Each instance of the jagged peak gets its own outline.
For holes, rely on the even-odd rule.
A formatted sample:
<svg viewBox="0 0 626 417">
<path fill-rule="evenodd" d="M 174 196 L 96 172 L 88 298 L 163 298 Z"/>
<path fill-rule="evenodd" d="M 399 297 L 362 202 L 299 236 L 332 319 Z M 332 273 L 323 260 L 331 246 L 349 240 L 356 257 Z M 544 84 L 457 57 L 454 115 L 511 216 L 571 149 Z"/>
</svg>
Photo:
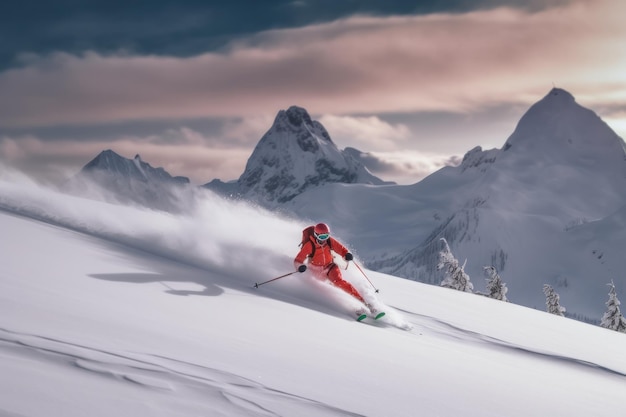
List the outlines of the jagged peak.
<svg viewBox="0 0 626 417">
<path fill-rule="evenodd" d="M 84 167 L 88 169 L 93 168 L 99 168 L 106 167 L 117 162 L 124 160 L 125 158 L 110 149 L 102 151 L 92 160 Z"/>
<path fill-rule="evenodd" d="M 122 156 L 118 154 L 114 151 L 110 149 L 108 149 L 101 151 L 96 157 L 96 158 L 109 157 L 123 158 Z"/>
<path fill-rule="evenodd" d="M 462 163 L 464 163 L 469 160 L 473 158 L 477 155 L 481 154 L 482 152 L 483 151 L 481 146 L 477 146 L 475 147 L 469 151 L 464 155 Z"/>
<path fill-rule="evenodd" d="M 493 163 L 496 159 L 498 154 L 500 151 L 496 149 L 487 150 L 483 150 L 481 146 L 476 146 L 465 154 L 462 161 L 461 165 L 461 170 L 464 171 L 471 168 L 475 168 L 480 167 L 481 170 L 485 170 L 488 165 Z"/>
<path fill-rule="evenodd" d="M 549 93 L 530 107 L 520 120 L 515 130 L 504 145 L 503 150 L 506 151 L 520 144 L 531 145 L 535 147 L 535 152 L 546 153 L 554 153 L 560 150 L 584 146 L 593 147 L 591 137 L 597 146 L 599 137 L 605 143 L 613 141 L 615 134 L 594 112 L 578 104 L 573 95 L 563 89 L 554 87 Z M 546 147 L 551 147 L 549 151 Z"/>
<path fill-rule="evenodd" d="M 523 122 L 524 118 L 528 118 L 529 116 L 536 117 L 549 117 L 556 112 L 561 112 L 564 110 L 576 111 L 582 108 L 576 101 L 574 95 L 563 89 L 554 87 L 540 100 L 530 107 L 527 113 L 522 118 L 519 122 Z"/>
<path fill-rule="evenodd" d="M 311 125 L 313 122 L 307 110 L 303 108 L 298 106 L 292 105 L 286 110 L 280 110 L 277 115 L 274 124 L 276 125 L 287 124 L 294 127 L 298 127 L 304 124 L 307 125 Z"/>
<path fill-rule="evenodd" d="M 542 100 L 550 100 L 555 101 L 557 100 L 563 102 L 575 102 L 575 98 L 572 94 L 565 90 L 560 88 L 554 87 L 550 91 Z"/>
<path fill-rule="evenodd" d="M 327 183 L 364 183 L 379 184 L 384 182 L 371 174 L 359 159 L 339 150 L 322 124 L 312 119 L 304 107 L 292 106 L 285 110 L 280 110 L 271 128 L 259 141 L 247 163 L 244 171 L 238 180 L 242 195 L 251 196 L 260 200 L 282 202 L 288 201 L 309 188 Z"/>
<path fill-rule="evenodd" d="M 257 150 L 271 144 L 270 147 L 288 148 L 292 146 L 298 146 L 304 150 L 312 151 L 316 151 L 320 149 L 320 143 L 329 143 L 334 145 L 330 136 L 321 123 L 312 119 L 306 109 L 294 105 L 285 110 L 279 110 L 271 127 L 258 144 L 253 155 Z"/>
<path fill-rule="evenodd" d="M 289 107 L 286 112 L 288 119 L 290 123 L 297 126 L 303 122 L 307 124 L 311 124 L 312 120 L 309 114 L 306 109 L 294 105 Z"/>
</svg>

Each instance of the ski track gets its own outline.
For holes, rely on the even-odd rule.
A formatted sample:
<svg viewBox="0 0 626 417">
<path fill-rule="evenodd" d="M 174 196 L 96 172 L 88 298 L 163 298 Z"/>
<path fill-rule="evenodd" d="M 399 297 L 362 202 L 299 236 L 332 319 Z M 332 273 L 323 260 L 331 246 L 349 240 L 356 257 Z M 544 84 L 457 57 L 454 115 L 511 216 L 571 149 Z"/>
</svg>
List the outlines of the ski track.
<svg viewBox="0 0 626 417">
<path fill-rule="evenodd" d="M 479 333 L 459 327 L 439 319 L 404 310 L 397 309 L 409 315 L 423 318 L 412 323 L 422 329 L 427 329 L 441 337 L 445 337 L 457 340 L 464 343 L 481 343 L 490 345 L 495 349 L 512 350 L 548 360 L 566 363 L 610 373 L 622 377 L 626 377 L 626 372 L 604 366 L 603 365 L 581 359 L 539 350 L 519 345 L 500 339 Z"/>
<path fill-rule="evenodd" d="M 43 336 L 19 333 L 6 329 L 0 329 L 0 352 L 9 350 L 21 356 L 30 356 L 40 360 L 53 361 L 107 378 L 111 378 L 120 382 L 134 384 L 142 388 L 185 397 L 203 398 L 210 409 L 218 409 L 234 415 L 241 415 L 245 412 L 260 416 L 285 416 L 292 415 L 315 416 L 362 416 L 309 398 L 272 388 L 247 378 L 221 370 L 152 353 L 119 353 L 93 348 Z M 19 417 L 14 414 L 7 414 L 0 410 L 0 417 Z"/>
</svg>

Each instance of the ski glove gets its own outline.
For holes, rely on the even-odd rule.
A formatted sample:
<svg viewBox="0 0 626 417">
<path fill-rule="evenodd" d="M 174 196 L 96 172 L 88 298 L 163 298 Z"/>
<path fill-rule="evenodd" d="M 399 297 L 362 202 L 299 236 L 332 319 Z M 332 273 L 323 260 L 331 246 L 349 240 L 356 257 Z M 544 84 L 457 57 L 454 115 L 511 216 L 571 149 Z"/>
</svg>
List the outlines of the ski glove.
<svg viewBox="0 0 626 417">
<path fill-rule="evenodd" d="M 344 258 L 346 261 L 350 261 L 353 260 L 353 256 L 352 254 L 348 252 L 348 254 L 347 252 Z"/>
<path fill-rule="evenodd" d="M 307 267 L 307 266 L 303 264 L 298 267 L 298 272 L 302 273 L 306 271 Z"/>
</svg>

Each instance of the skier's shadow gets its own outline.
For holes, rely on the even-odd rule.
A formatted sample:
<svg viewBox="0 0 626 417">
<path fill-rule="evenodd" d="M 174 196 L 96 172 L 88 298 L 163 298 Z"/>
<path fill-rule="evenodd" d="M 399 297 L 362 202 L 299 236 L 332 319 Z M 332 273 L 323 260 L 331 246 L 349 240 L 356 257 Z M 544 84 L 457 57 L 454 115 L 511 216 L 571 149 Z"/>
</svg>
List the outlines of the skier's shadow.
<svg viewBox="0 0 626 417">
<path fill-rule="evenodd" d="M 154 273 L 115 273 L 111 274 L 90 274 L 89 277 L 108 281 L 138 283 L 136 284 L 158 282 L 162 285 L 167 288 L 166 292 L 170 294 L 182 296 L 200 295 L 201 296 L 218 296 L 224 293 L 223 289 L 218 286 L 211 283 L 205 282 L 200 283 L 198 279 L 179 279 L 178 281 L 187 283 L 192 282 L 195 284 L 201 285 L 205 288 L 199 291 L 173 288 L 171 285 L 172 280 L 171 276 Z"/>
</svg>

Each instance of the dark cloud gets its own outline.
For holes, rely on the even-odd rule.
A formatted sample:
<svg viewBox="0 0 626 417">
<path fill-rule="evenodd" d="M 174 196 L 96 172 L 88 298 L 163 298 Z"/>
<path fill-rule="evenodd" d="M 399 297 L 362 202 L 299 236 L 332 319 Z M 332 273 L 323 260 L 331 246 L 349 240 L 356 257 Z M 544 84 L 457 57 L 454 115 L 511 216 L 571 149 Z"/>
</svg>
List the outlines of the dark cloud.
<svg viewBox="0 0 626 417">
<path fill-rule="evenodd" d="M 20 55 L 26 53 L 46 54 L 59 51 L 76 54 L 89 50 L 105 54 L 127 50 L 135 53 L 180 56 L 191 56 L 218 49 L 236 38 L 271 29 L 292 28 L 344 18 L 357 14 L 379 16 L 448 12 L 457 13 L 506 6 L 527 9 L 539 9 L 567 2 L 567 0 L 456 0 L 452 1 L 374 0 L 241 0 L 219 1 L 187 0 L 165 0 L 121 2 L 94 0 L 57 0 L 52 2 L 14 1 L 4 3 L 0 15 L 0 70 L 18 64 Z"/>
</svg>

